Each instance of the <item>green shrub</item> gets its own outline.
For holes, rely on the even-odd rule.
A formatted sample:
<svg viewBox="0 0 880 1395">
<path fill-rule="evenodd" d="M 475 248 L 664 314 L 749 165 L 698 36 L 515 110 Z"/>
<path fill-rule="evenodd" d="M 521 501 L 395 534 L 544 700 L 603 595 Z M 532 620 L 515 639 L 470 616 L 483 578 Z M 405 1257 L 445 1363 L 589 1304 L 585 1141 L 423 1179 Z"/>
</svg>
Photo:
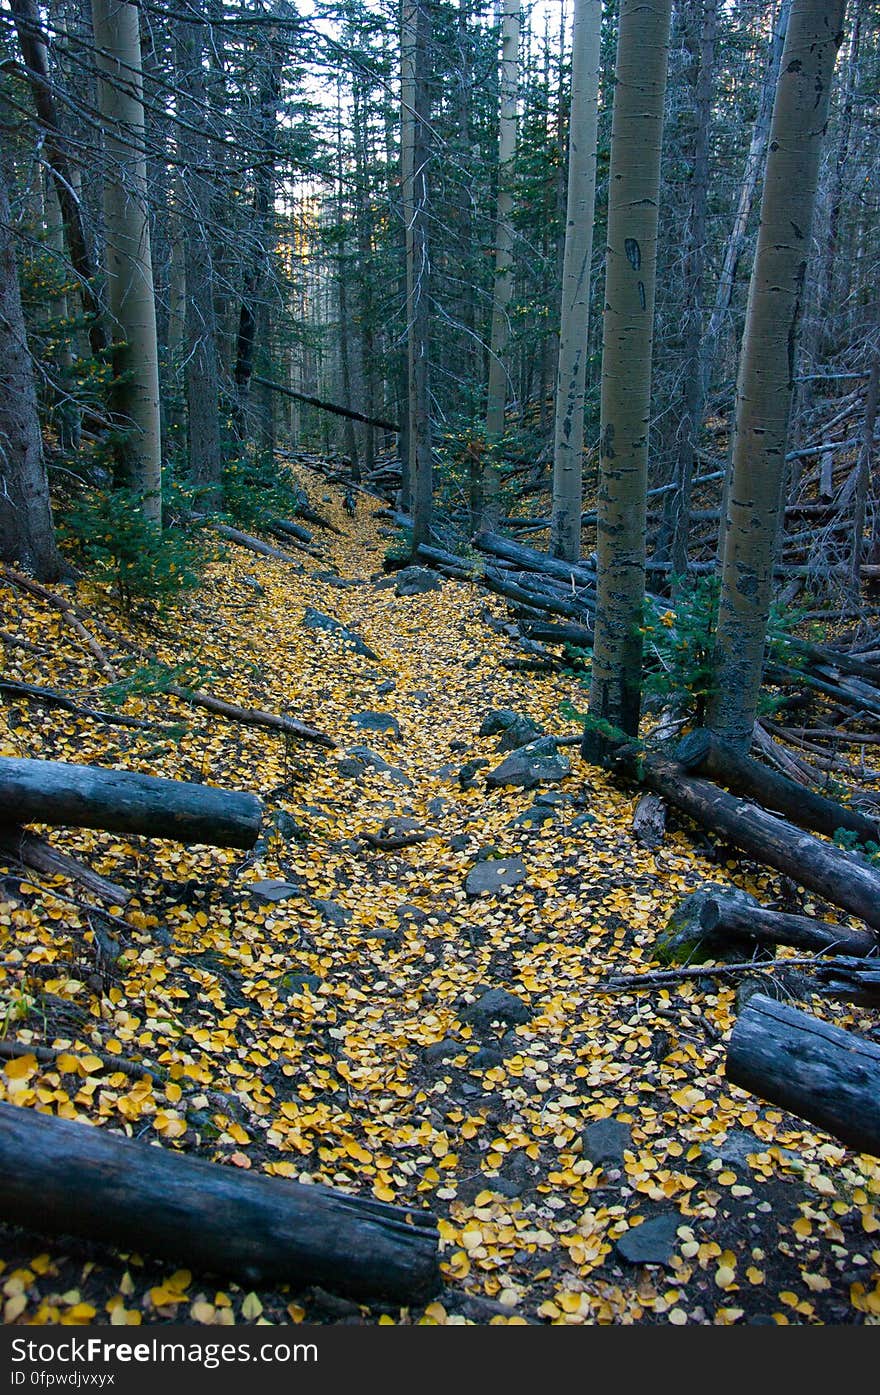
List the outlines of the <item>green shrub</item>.
<svg viewBox="0 0 880 1395">
<path fill-rule="evenodd" d="M 128 612 L 136 601 L 150 601 L 162 610 L 177 599 L 181 591 L 193 589 L 199 585 L 203 568 L 210 556 L 205 541 L 183 522 L 160 529 L 145 518 L 137 491 L 120 489 L 89 489 L 75 499 L 59 523 L 59 535 L 83 567 L 110 579 L 121 607 Z"/>
<path fill-rule="evenodd" d="M 290 518 L 296 516 L 304 501 L 303 491 L 296 483 L 287 467 L 281 464 L 267 453 L 254 452 L 240 448 L 229 457 L 222 473 L 222 489 L 225 513 L 232 523 L 245 528 L 255 525 L 268 514 Z"/>
</svg>

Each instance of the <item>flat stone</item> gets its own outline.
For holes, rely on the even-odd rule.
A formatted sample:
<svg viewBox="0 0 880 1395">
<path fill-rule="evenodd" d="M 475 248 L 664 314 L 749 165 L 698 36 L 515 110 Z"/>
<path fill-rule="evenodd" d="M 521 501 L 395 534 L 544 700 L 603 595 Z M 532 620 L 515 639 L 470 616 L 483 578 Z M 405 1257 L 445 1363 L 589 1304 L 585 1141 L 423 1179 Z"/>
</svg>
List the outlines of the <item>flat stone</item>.
<svg viewBox="0 0 880 1395">
<path fill-rule="evenodd" d="M 464 1043 L 453 1038 L 447 1038 L 436 1042 L 431 1043 L 423 1049 L 422 1056 L 426 1063 L 440 1062 L 449 1057 L 461 1054 L 465 1049 Z"/>
<path fill-rule="evenodd" d="M 329 923 L 338 928 L 343 928 L 351 922 L 352 912 L 334 900 L 318 898 L 310 898 L 310 904 L 321 913 L 322 917 Z"/>
<path fill-rule="evenodd" d="M 572 803 L 572 797 L 569 793 L 555 790 L 539 793 L 535 798 L 535 805 L 543 807 L 554 808 L 558 808 Z"/>
<path fill-rule="evenodd" d="M 509 827 L 523 827 L 529 829 L 537 829 L 549 822 L 557 822 L 557 815 L 555 809 L 536 805 L 525 810 L 512 819 Z"/>
<path fill-rule="evenodd" d="M 387 771 L 393 768 L 387 762 L 368 747 L 363 745 L 352 745 L 346 749 L 346 756 L 359 760 L 366 766 L 371 767 L 379 771 Z"/>
<path fill-rule="evenodd" d="M 449 802 L 441 796 L 437 796 L 428 801 L 427 806 L 427 810 L 433 817 L 438 818 L 445 814 L 450 807 Z"/>
<path fill-rule="evenodd" d="M 475 758 L 462 765 L 458 772 L 458 780 L 460 787 L 464 790 L 475 787 L 477 782 L 475 777 L 478 771 L 489 766 L 490 762 L 484 758 Z"/>
<path fill-rule="evenodd" d="M 489 789 L 508 786 L 530 789 L 542 784 L 555 783 L 565 778 L 570 772 L 570 763 L 566 758 L 557 754 L 555 750 L 547 751 L 545 745 L 547 738 L 517 750 L 486 776 L 486 784 Z"/>
<path fill-rule="evenodd" d="M 496 735 L 505 731 L 515 723 L 524 719 L 512 709 L 495 709 L 486 715 L 478 731 L 480 737 Z"/>
<path fill-rule="evenodd" d="M 388 927 L 377 926 L 365 928 L 362 933 L 365 938 L 369 938 L 391 943 L 397 946 L 400 942 L 398 933 Z"/>
<path fill-rule="evenodd" d="M 306 832 L 299 823 L 296 818 L 283 809 L 275 810 L 272 816 L 272 822 L 276 831 L 280 837 L 286 841 L 295 841 L 302 842 L 306 841 Z"/>
<path fill-rule="evenodd" d="M 396 913 L 399 924 L 403 925 L 407 924 L 416 925 L 424 924 L 428 918 L 428 913 L 421 908 L 411 903 L 401 903 L 397 908 Z"/>
<path fill-rule="evenodd" d="M 627 1230 L 616 1242 L 616 1249 L 621 1258 L 633 1264 L 655 1264 L 668 1265 L 676 1247 L 678 1229 L 683 1219 L 676 1213 L 659 1216 Z"/>
<path fill-rule="evenodd" d="M 513 857 L 501 859 L 480 861 L 475 864 L 468 874 L 465 883 L 466 895 L 475 897 L 484 894 L 496 894 L 506 887 L 513 887 L 523 882 L 527 875 L 525 865 L 521 859 Z"/>
<path fill-rule="evenodd" d="M 244 889 L 245 893 L 254 899 L 268 903 L 276 903 L 302 894 L 302 887 L 297 883 L 283 880 L 267 879 L 248 884 Z"/>
<path fill-rule="evenodd" d="M 392 713 L 373 711 L 363 711 L 351 714 L 349 719 L 352 724 L 360 729 L 382 733 L 390 732 L 396 737 L 400 737 L 400 726 L 396 717 Z"/>
<path fill-rule="evenodd" d="M 496 988 L 487 991 L 474 1003 L 463 1009 L 459 1015 L 461 1019 L 478 1027 L 487 1027 L 497 1020 L 508 1025 L 521 1024 L 529 1021 L 532 1015 L 532 1010 L 522 999 L 504 989 Z"/>
<path fill-rule="evenodd" d="M 502 1065 L 504 1060 L 504 1053 L 495 1046 L 483 1046 L 469 1060 L 468 1065 L 473 1068 L 484 1070 Z"/>
<path fill-rule="evenodd" d="M 632 1149 L 632 1138 L 629 1126 L 615 1119 L 602 1119 L 589 1124 L 584 1128 L 582 1136 L 583 1148 L 583 1156 L 598 1166 L 616 1166 L 622 1164 L 625 1152 Z"/>
<path fill-rule="evenodd" d="M 523 717 L 518 717 L 501 735 L 497 745 L 497 751 L 506 752 L 516 750 L 523 746 L 542 738 L 545 734 L 544 730 L 530 719 Z"/>
<path fill-rule="evenodd" d="M 302 622 L 306 627 L 320 630 L 332 634 L 340 639 L 356 653 L 377 661 L 379 656 L 362 640 L 364 639 L 335 619 L 311 607 L 306 607 Z"/>
</svg>

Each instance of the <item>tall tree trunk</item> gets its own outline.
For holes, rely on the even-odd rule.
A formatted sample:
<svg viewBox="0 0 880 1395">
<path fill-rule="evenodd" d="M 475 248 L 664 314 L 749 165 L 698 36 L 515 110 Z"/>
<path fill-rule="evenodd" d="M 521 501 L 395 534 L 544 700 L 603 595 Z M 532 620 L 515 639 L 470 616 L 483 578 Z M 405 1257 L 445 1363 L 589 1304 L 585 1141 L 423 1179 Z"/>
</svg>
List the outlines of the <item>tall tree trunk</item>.
<svg viewBox="0 0 880 1395">
<path fill-rule="evenodd" d="M 32 363 L 27 343 L 14 248 L 14 234 L 4 172 L 0 163 L 0 559 L 17 564 L 42 580 L 55 581 L 61 573 L 62 565 L 56 549 L 46 471 L 44 462 Z"/>
<path fill-rule="evenodd" d="M 175 27 L 180 113 L 187 124 L 185 148 L 178 153 L 188 161 L 184 183 L 187 206 L 180 211 L 188 219 L 184 239 L 185 282 L 186 386 L 189 478 L 201 490 L 204 503 L 210 508 L 219 507 L 221 487 L 221 453 L 219 407 L 219 376 L 214 305 L 213 270 L 209 235 L 211 192 L 205 173 L 208 161 L 206 130 L 207 97 L 203 64 L 203 28 L 195 24 L 177 21 Z"/>
<path fill-rule="evenodd" d="M 552 517 L 550 555 L 576 563 L 580 556 L 585 385 L 596 172 L 598 74 L 601 21 L 601 0 L 575 0 L 573 36 L 571 109 L 569 139 L 569 167 L 562 279 L 562 300 L 555 410 Z"/>
<path fill-rule="evenodd" d="M 589 714 L 631 735 L 637 735 L 640 711 L 642 637 L 641 629 L 644 592 L 647 471 L 660 162 L 671 9 L 670 0 L 621 0 L 612 128 L 602 367 L 598 541 L 597 609 Z"/>
<path fill-rule="evenodd" d="M 429 540 L 433 501 L 433 470 L 430 408 L 429 345 L 430 265 L 428 235 L 429 195 L 427 174 L 429 154 L 429 97 L 427 83 L 428 44 L 430 35 L 430 23 L 425 0 L 414 0 L 412 7 L 414 32 L 411 232 L 408 255 L 411 259 L 412 300 L 409 306 L 408 323 L 409 345 L 409 441 L 413 526 L 412 551 Z"/>
<path fill-rule="evenodd" d="M 838 262 L 840 221 L 846 173 L 851 151 L 854 108 L 858 81 L 862 13 L 861 0 L 855 10 L 845 70 L 840 130 L 832 177 L 829 204 L 828 225 L 818 292 L 818 322 L 820 329 L 820 350 L 824 358 L 832 347 L 836 307 L 844 301 L 845 295 L 836 297 L 837 283 L 844 280 L 836 275 Z"/>
<path fill-rule="evenodd" d="M 874 442 L 874 433 L 880 399 L 880 348 L 875 344 L 871 361 L 862 428 L 862 438 L 857 465 L 857 474 L 853 505 L 853 525 L 850 579 L 850 588 L 854 602 L 858 604 L 861 592 L 861 567 L 865 554 L 865 523 L 868 494 L 873 472 Z"/>
<path fill-rule="evenodd" d="M 349 348 L 350 320 L 348 305 L 344 192 L 345 181 L 341 95 L 342 84 L 340 79 L 337 88 L 337 218 L 338 250 L 336 270 L 339 319 L 339 354 L 343 403 L 353 407 L 352 380 Z M 360 476 L 357 439 L 354 422 L 351 418 L 345 418 L 343 424 L 343 436 L 353 478 Z"/>
<path fill-rule="evenodd" d="M 808 263 L 820 157 L 835 59 L 842 35 L 845 0 L 793 0 L 772 119 L 755 262 L 752 275 L 737 387 L 735 423 L 724 532 L 722 582 L 716 638 L 715 693 L 710 705 L 710 728 L 744 751 L 750 744 L 761 680 L 794 377 L 797 330 Z"/>
<path fill-rule="evenodd" d="M 496 214 L 495 267 L 491 326 L 486 419 L 486 433 L 490 448 L 504 433 L 508 376 L 506 350 L 509 338 L 509 309 L 513 288 L 513 253 L 514 237 L 512 221 L 513 199 L 512 177 L 516 146 L 516 133 L 520 12 L 520 0 L 503 0 L 502 25 L 502 51 L 500 73 L 498 165 Z M 481 527 L 491 530 L 497 522 L 498 506 L 498 468 L 490 454 L 484 474 Z"/>
<path fill-rule="evenodd" d="M 415 261 L 413 247 L 414 192 L 413 185 L 414 162 L 415 110 L 416 23 L 418 11 L 416 0 L 402 0 L 400 57 L 401 65 L 400 169 L 401 203 L 404 237 L 406 344 L 405 361 L 405 395 L 404 410 L 400 413 L 403 429 L 400 444 L 402 471 L 401 507 L 405 512 L 411 511 L 413 490 L 413 454 L 410 437 L 410 404 L 414 374 L 412 354 L 414 342 L 410 329 L 415 297 Z"/>
<path fill-rule="evenodd" d="M 738 264 L 746 236 L 750 216 L 767 145 L 775 93 L 792 0 L 781 0 L 776 26 L 772 37 L 759 105 L 741 182 L 734 221 L 726 245 L 714 305 L 703 341 L 702 360 L 703 394 L 708 394 L 716 361 L 720 336 L 733 294 Z"/>
<path fill-rule="evenodd" d="M 253 220 L 243 281 L 233 376 L 237 395 L 233 424 L 240 439 L 246 438 L 251 383 L 258 346 L 265 356 L 269 351 L 269 323 L 266 288 L 269 260 L 274 241 L 273 194 L 276 153 L 276 127 L 281 75 L 281 54 L 274 41 L 274 32 L 270 31 L 261 65 L 259 87 L 258 159 L 255 163 L 253 201 Z M 269 389 L 260 389 L 258 432 L 263 450 L 273 449 L 273 406 Z"/>
<path fill-rule="evenodd" d="M 123 452 L 128 485 L 140 496 L 144 517 L 157 525 L 161 524 L 162 500 L 159 377 L 156 320 L 147 200 L 146 160 L 144 152 L 144 116 L 138 8 L 127 0 L 93 0 L 92 9 L 99 97 L 105 147 L 104 210 L 106 234 L 106 266 L 109 306 L 113 317 L 114 377 L 112 404 L 116 418 L 129 433 Z"/>
<path fill-rule="evenodd" d="M 692 6 L 688 34 L 693 78 L 693 110 L 692 169 L 684 270 L 685 328 L 684 399 L 677 427 L 678 445 L 675 472 L 675 489 L 670 494 L 673 524 L 671 558 L 673 578 L 685 578 L 687 571 L 692 479 L 704 408 L 704 386 L 701 354 L 703 285 L 707 229 L 707 213 L 709 178 L 709 145 L 714 67 L 714 49 L 718 0 L 697 0 Z"/>
</svg>

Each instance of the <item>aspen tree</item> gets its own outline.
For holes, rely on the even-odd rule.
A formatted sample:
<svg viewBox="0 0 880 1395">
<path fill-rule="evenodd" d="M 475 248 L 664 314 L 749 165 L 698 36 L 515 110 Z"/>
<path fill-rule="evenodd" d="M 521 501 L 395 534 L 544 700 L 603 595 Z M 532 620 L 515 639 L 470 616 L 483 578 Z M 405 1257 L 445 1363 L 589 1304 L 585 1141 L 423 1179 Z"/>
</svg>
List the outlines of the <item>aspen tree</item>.
<svg viewBox="0 0 880 1395">
<path fill-rule="evenodd" d="M 595 193 L 601 17 L 601 0 L 575 0 L 573 29 L 571 109 L 569 139 L 569 164 L 562 280 L 562 302 L 555 407 L 552 515 L 550 554 L 575 563 L 580 555 L 585 384 Z"/>
<path fill-rule="evenodd" d="M 127 482 L 140 496 L 145 519 L 161 524 L 161 445 L 158 353 L 147 194 L 143 93 L 138 8 L 125 0 L 93 0 L 92 11 L 99 96 L 105 150 L 104 204 L 107 292 L 113 327 L 114 384 L 111 402 L 118 421 L 129 432 L 124 452 Z"/>
<path fill-rule="evenodd" d="M 715 656 L 715 694 L 710 704 L 709 727 L 743 751 L 750 746 L 762 676 L 793 387 L 798 326 L 808 263 L 820 160 L 834 66 L 842 35 L 845 0 L 793 0 L 773 109 L 755 260 L 752 272 L 737 384 L 733 445 L 722 527 L 721 582 Z"/>
<path fill-rule="evenodd" d="M 631 735 L 637 735 L 640 712 L 642 638 L 640 630 L 644 597 L 647 469 L 660 164 L 671 0 L 622 0 L 613 106 L 602 362 L 597 604 L 589 714 Z M 584 741 L 585 756 L 592 750 L 589 728 Z"/>
</svg>

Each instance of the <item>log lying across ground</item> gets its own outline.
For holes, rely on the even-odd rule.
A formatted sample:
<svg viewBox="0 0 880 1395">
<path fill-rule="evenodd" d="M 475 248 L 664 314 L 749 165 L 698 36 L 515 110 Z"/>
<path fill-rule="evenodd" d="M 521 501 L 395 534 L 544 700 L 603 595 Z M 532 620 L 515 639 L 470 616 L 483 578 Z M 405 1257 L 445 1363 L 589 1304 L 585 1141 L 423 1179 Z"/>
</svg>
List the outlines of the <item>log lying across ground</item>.
<svg viewBox="0 0 880 1395">
<path fill-rule="evenodd" d="M 707 730 L 698 728 L 683 738 L 674 752 L 675 761 L 686 770 L 705 775 L 730 789 L 782 814 L 800 826 L 831 836 L 840 829 L 855 832 L 863 842 L 880 841 L 880 821 L 805 788 L 748 756 L 738 752 L 731 745 Z"/>
<path fill-rule="evenodd" d="M 880 1047 L 785 1004 L 756 993 L 738 1017 L 727 1047 L 726 1074 L 729 1081 L 824 1129 L 851 1148 L 880 1157 Z"/>
<path fill-rule="evenodd" d="M 184 842 L 251 849 L 259 836 L 262 819 L 262 802 L 253 794 L 112 769 L 61 762 L 0 757 L 0 823 L 15 826 L 31 823 L 96 828 L 111 832 L 142 834 Z"/>
<path fill-rule="evenodd" d="M 406 1304 L 427 1302 L 439 1289 L 438 1236 L 434 1216 L 366 1198 L 352 1197 L 318 1185 L 307 1185 L 224 1166 L 123 1137 L 118 1134 L 0 1102 L 0 1213 L 4 1220 L 47 1234 L 69 1234 L 167 1258 L 197 1270 L 234 1275 L 251 1286 L 274 1282 L 321 1286 L 361 1300 L 384 1299 Z"/>
<path fill-rule="evenodd" d="M 643 782 L 675 807 L 761 863 L 767 864 L 874 927 L 880 930 L 880 872 L 858 855 L 842 850 L 743 799 L 731 795 L 706 780 L 690 776 L 679 764 L 651 755 L 642 762 Z"/>
<path fill-rule="evenodd" d="M 55 848 L 45 840 L 22 829 L 8 830 L 0 823 L 0 858 L 48 875 L 61 875 L 77 882 L 93 895 L 108 905 L 126 906 L 133 894 L 125 888 L 102 877 L 77 859 Z"/>
<path fill-rule="evenodd" d="M 768 945 L 780 945 L 822 953 L 867 956 L 880 951 L 880 937 L 870 930 L 841 926 L 811 917 L 779 912 L 758 906 L 748 907 L 731 898 L 720 896 L 706 899 L 700 911 L 700 926 L 712 944 L 724 943 L 731 939 L 742 939 Z"/>
</svg>

